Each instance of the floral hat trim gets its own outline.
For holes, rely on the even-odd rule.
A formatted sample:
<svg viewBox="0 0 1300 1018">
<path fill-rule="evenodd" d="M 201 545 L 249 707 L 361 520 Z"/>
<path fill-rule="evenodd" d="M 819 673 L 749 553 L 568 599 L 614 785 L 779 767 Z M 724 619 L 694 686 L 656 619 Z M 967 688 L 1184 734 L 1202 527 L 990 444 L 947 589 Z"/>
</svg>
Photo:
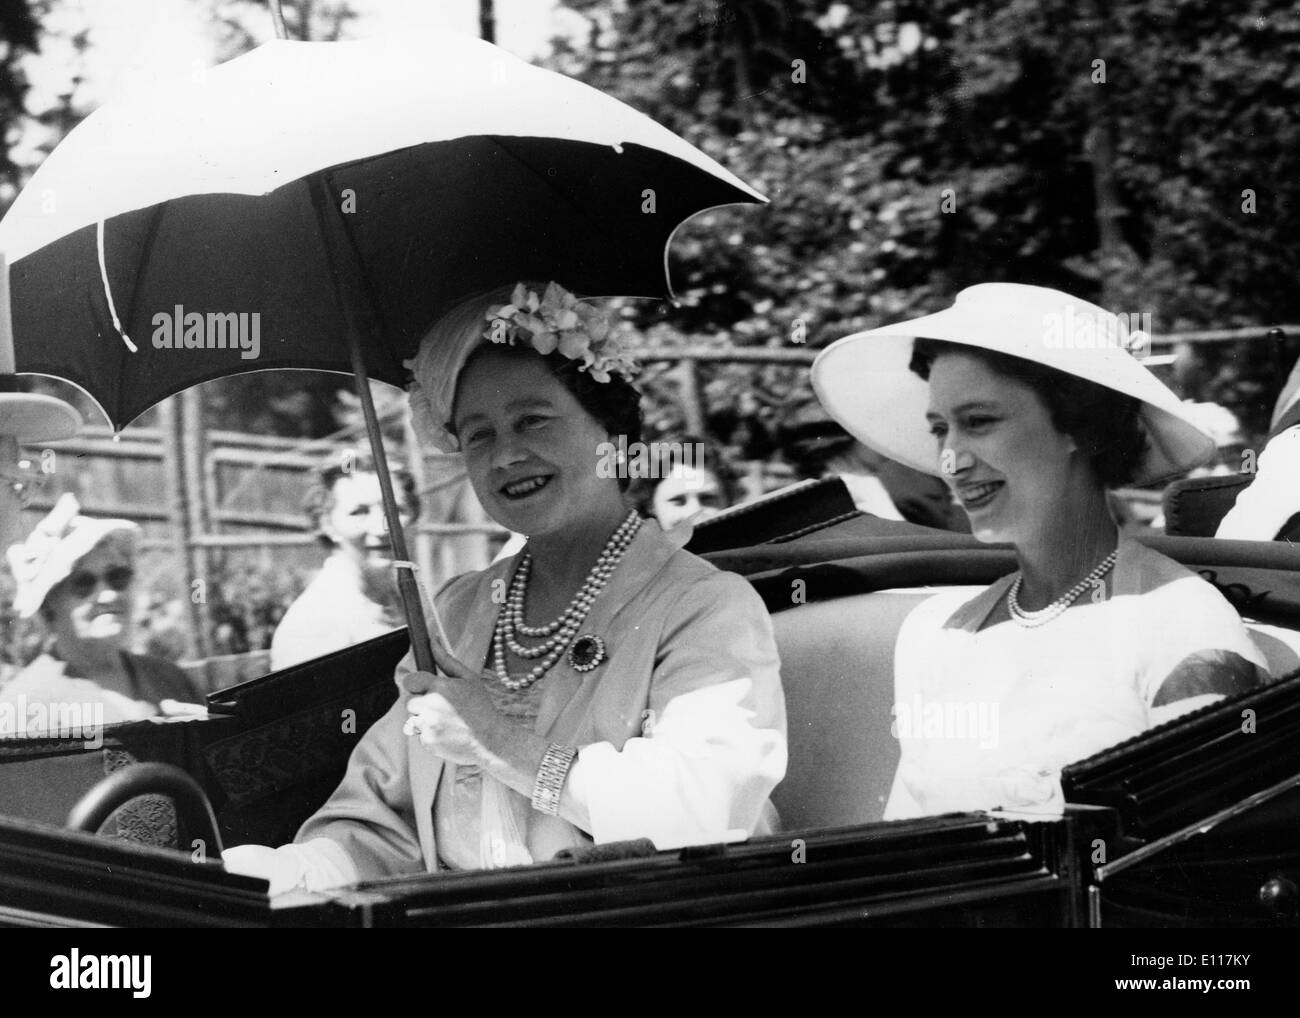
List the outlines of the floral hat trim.
<svg viewBox="0 0 1300 1018">
<path fill-rule="evenodd" d="M 550 282 L 541 297 L 522 283 L 516 284 L 509 304 L 490 307 L 485 316 L 488 325 L 482 336 L 494 343 L 515 345 L 521 341 L 528 342 L 535 351 L 544 356 L 557 351 L 570 360 L 581 360 L 577 370 L 587 371 L 594 380 L 605 384 L 616 374 L 629 381 L 635 376 L 638 367 L 622 336 L 612 328 L 601 310 L 581 300 L 555 282 Z"/>
<path fill-rule="evenodd" d="M 488 311 L 470 310 L 468 319 L 448 325 L 446 317 L 434 325 L 424 338 L 415 357 L 403 362 L 415 378 L 408 389 L 414 426 L 421 440 L 448 454 L 459 451 L 459 443 L 449 426 L 458 378 L 474 349 L 485 341 L 513 345 L 523 342 L 543 356 L 557 351 L 574 361 L 595 380 L 608 383 L 613 373 L 630 380 L 636 369 L 635 362 L 598 307 L 579 299 L 557 283 L 550 282 L 541 297 L 524 282 L 514 286 L 509 304 L 487 305 Z M 448 316 L 454 319 L 460 312 L 455 308 Z M 477 327 L 484 320 L 487 327 Z"/>
</svg>

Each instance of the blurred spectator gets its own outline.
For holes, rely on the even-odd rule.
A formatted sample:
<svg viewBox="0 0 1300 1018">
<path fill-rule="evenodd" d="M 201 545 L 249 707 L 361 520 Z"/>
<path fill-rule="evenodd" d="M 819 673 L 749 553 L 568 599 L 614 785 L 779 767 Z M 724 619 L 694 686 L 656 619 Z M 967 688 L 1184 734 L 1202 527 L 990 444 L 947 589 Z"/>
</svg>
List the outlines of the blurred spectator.
<svg viewBox="0 0 1300 1018">
<path fill-rule="evenodd" d="M 665 460 L 656 458 L 660 476 L 648 479 L 638 493 L 641 514 L 654 518 L 665 532 L 701 523 L 715 516 L 736 502 L 737 492 L 733 475 L 720 458 L 706 443 L 693 436 L 686 436 L 678 442 L 660 443 L 660 447 L 669 450 Z"/>
<path fill-rule="evenodd" d="M 830 476 L 840 476 L 859 510 L 885 519 L 902 520 L 935 528 L 969 533 L 969 526 L 965 514 L 954 502 L 946 485 L 939 479 L 894 462 L 857 441 L 814 404 L 796 413 L 785 429 L 784 447 L 786 456 L 801 479 L 819 479 Z"/>
<path fill-rule="evenodd" d="M 1284 385 L 1273 413 L 1268 441 L 1254 465 L 1255 475 L 1251 483 L 1240 492 L 1233 507 L 1220 523 L 1216 536 L 1222 538 L 1267 541 L 1292 536 L 1300 527 L 1300 359 Z"/>
<path fill-rule="evenodd" d="M 1195 468 L 1188 473 L 1189 477 L 1229 475 L 1238 473 L 1241 463 L 1240 454 L 1245 444 L 1240 421 L 1232 411 L 1216 403 L 1184 401 L 1191 418 L 1201 429 L 1214 437 L 1216 448 L 1216 458 L 1211 463 Z"/>
<path fill-rule="evenodd" d="M 392 546 L 385 519 L 379 479 L 371 460 L 358 460 L 346 466 L 335 464 L 323 469 L 307 500 L 307 510 L 322 544 L 331 551 L 321 570 L 285 613 L 271 641 L 271 668 L 276 671 L 384 634 L 404 624 L 393 565 Z M 412 476 L 399 466 L 389 466 L 404 528 L 418 517 L 419 505 Z"/>
<path fill-rule="evenodd" d="M 31 718 L 33 705 L 44 704 L 46 718 L 62 717 L 66 707 L 93 704 L 103 707 L 97 724 L 137 720 L 163 713 L 195 713 L 202 698 L 185 674 L 169 661 L 128 651 L 132 633 L 132 592 L 140 534 L 138 525 L 122 519 L 96 519 L 80 516 L 76 497 L 65 493 L 25 542 L 12 546 L 7 554 L 16 582 L 14 608 L 21 619 L 39 617 L 47 632 L 43 651 L 6 684 L 0 694 L 5 702 L 26 707 L 25 717 Z"/>
<path fill-rule="evenodd" d="M 178 662 L 185 656 L 187 648 L 186 634 L 188 623 L 186 605 L 178 598 L 169 598 L 155 593 L 144 599 L 142 609 L 138 614 L 144 653 Z"/>
<path fill-rule="evenodd" d="M 217 655 L 227 655 L 248 653 L 250 649 L 248 628 L 243 616 L 226 603 L 212 606 L 212 652 Z"/>
</svg>

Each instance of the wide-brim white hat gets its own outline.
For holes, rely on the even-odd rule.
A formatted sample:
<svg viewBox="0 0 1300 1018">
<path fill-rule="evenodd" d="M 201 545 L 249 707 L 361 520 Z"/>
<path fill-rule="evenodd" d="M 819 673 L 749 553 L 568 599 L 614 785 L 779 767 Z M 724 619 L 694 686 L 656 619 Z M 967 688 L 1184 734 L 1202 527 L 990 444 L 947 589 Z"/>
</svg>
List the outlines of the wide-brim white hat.
<svg viewBox="0 0 1300 1018">
<path fill-rule="evenodd" d="M 925 415 L 929 404 L 928 383 L 909 369 L 914 340 L 920 336 L 1019 357 L 1092 382 L 1141 401 L 1140 416 L 1148 435 L 1147 451 L 1132 482 L 1141 485 L 1173 477 L 1207 461 L 1215 454 L 1215 440 L 1198 426 L 1180 399 L 1145 367 L 1132 350 L 1143 351 L 1150 338 L 1129 329 L 1129 316 L 1109 313 L 1098 306 L 1053 289 L 1013 283 L 989 283 L 962 289 L 952 307 L 936 313 L 846 337 L 830 345 L 817 356 L 811 370 L 813 390 L 829 414 L 863 444 L 897 461 L 930 474 L 940 476 L 938 448 Z"/>
<path fill-rule="evenodd" d="M 80 515 L 79 505 L 74 495 L 65 492 L 24 542 L 10 546 L 7 555 L 17 584 L 13 607 L 21 618 L 30 618 L 36 614 L 51 590 L 74 572 L 78 563 L 103 541 L 112 537 L 128 542 L 133 556 L 138 547 L 141 536 L 140 527 L 131 520 L 93 518 Z"/>
<path fill-rule="evenodd" d="M 40 394 L 4 391 L 0 387 L 0 435 L 12 436 L 22 443 L 33 443 L 63 440 L 73 436 L 82 428 L 80 414 L 71 406 L 56 398 Z M 0 374 L 0 386 L 6 385 L 6 376 Z"/>
</svg>

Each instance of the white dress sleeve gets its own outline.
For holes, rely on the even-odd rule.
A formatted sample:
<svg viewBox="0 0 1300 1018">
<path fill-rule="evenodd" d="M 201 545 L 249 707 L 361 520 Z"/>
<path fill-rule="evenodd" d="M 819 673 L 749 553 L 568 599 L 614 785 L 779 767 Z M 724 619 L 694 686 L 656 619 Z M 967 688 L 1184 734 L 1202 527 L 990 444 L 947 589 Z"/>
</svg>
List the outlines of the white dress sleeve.
<svg viewBox="0 0 1300 1018">
<path fill-rule="evenodd" d="M 740 839 L 750 836 L 770 814 L 769 793 L 785 775 L 787 756 L 784 701 L 779 678 L 779 661 L 770 617 L 757 593 L 740 577 L 718 571 L 678 594 L 665 620 L 651 683 L 648 720 L 642 735 L 627 740 L 620 749 L 607 741 L 583 746 L 568 776 L 567 792 L 585 814 L 595 843 L 647 837 L 660 849 Z"/>
<path fill-rule="evenodd" d="M 1258 458 L 1255 480 L 1238 494 L 1235 504 L 1220 523 L 1215 535 L 1217 538 L 1272 541 L 1290 517 L 1300 511 L 1300 424 L 1281 432 L 1269 442 Z"/>
<path fill-rule="evenodd" d="M 1234 608 L 1214 587 L 1198 576 L 1186 576 L 1146 594 L 1152 614 L 1147 631 L 1160 633 L 1159 639 L 1145 642 L 1151 654 L 1139 678 L 1139 692 L 1147 706 L 1150 725 L 1155 726 L 1268 681 L 1267 664 Z"/>
</svg>

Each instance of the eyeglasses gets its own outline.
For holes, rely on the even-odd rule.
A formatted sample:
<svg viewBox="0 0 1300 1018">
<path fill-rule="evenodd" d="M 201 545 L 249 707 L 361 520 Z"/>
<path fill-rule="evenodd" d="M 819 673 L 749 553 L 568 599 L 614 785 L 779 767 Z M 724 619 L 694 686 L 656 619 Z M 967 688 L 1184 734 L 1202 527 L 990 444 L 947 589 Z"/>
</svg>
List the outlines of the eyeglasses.
<svg viewBox="0 0 1300 1018">
<path fill-rule="evenodd" d="M 67 581 L 69 588 L 76 597 L 84 599 L 92 595 L 96 590 L 101 578 L 107 587 L 115 591 L 122 591 L 129 587 L 135 577 L 134 569 L 128 566 L 114 566 L 99 574 L 84 570 L 73 573 Z"/>
</svg>

